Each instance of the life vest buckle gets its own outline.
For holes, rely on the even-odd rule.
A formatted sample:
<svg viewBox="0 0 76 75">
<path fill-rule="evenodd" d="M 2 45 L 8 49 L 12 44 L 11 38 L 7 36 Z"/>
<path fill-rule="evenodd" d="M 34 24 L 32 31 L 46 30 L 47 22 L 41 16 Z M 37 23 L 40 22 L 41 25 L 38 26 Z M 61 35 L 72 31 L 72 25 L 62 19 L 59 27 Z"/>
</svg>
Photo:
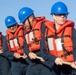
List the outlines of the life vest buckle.
<svg viewBox="0 0 76 75">
<path fill-rule="evenodd" d="M 67 58 L 65 57 L 69 55 L 72 54 L 71 50 L 70 52 L 66 52 L 59 57 L 64 57 Z"/>
<path fill-rule="evenodd" d="M 39 44 L 39 40 L 36 38 L 32 38 L 32 41 L 33 39 L 35 43 L 38 44 Z"/>
</svg>

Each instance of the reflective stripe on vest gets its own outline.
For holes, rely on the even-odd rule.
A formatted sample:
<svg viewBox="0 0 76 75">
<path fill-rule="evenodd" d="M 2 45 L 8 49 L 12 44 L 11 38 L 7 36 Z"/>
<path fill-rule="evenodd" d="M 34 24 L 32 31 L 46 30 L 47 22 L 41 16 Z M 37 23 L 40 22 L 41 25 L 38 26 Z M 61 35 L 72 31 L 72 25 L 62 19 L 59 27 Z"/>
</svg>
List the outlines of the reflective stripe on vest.
<svg viewBox="0 0 76 75">
<path fill-rule="evenodd" d="M 9 40 L 10 46 L 12 48 L 16 47 L 14 46 L 19 46 L 17 38 L 16 38 L 12 40 Z"/>
<path fill-rule="evenodd" d="M 59 38 L 55 40 L 55 44 L 57 49 L 57 51 L 59 51 L 63 50 L 61 40 L 61 38 Z M 54 38 L 48 38 L 48 44 L 49 50 L 54 50 L 53 39 Z"/>
<path fill-rule="evenodd" d="M 25 35 L 25 36 L 27 43 L 28 45 L 30 41 L 31 42 L 33 39 L 34 38 L 33 31 L 29 32 L 31 33 Z M 29 38 L 29 39 L 28 40 L 28 38 Z"/>
<path fill-rule="evenodd" d="M 28 45 L 29 50 L 32 51 L 39 51 L 40 49 L 40 41 L 39 43 L 40 39 L 39 41 L 36 37 L 35 39 L 34 32 L 34 30 L 33 30 L 27 34 L 25 34 L 25 38 Z M 36 28 L 36 30 L 37 30 L 37 29 Z"/>
</svg>

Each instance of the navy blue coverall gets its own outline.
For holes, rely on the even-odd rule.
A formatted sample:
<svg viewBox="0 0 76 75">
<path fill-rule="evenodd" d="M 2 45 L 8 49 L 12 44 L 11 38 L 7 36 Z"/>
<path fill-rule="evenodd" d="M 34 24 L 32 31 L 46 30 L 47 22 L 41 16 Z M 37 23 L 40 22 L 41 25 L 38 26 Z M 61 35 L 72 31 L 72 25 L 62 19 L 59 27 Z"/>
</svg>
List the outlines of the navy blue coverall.
<svg viewBox="0 0 76 75">
<path fill-rule="evenodd" d="M 1 54 L 0 55 L 0 75 L 11 75 L 10 70 L 11 65 L 9 59 L 8 58 L 4 56 L 4 52 Z M 5 48 L 4 42 L 5 44 L 5 38 L 4 40 L 5 36 L 2 35 L 2 38 L 1 37 L 0 39 L 2 39 L 2 50 L 4 51 L 4 46 Z"/>
<path fill-rule="evenodd" d="M 43 47 L 42 49 L 42 46 L 39 51 L 33 51 L 35 54 L 41 57 L 46 61 L 44 62 L 42 62 L 38 59 L 32 59 L 30 64 L 26 73 L 26 75 L 53 75 L 51 71 L 51 69 L 54 64 L 55 58 L 57 58 L 53 56 L 46 52 L 45 48 L 44 47 L 44 44 L 44 43 L 41 44 Z M 28 46 L 25 46 L 24 47 L 24 50 L 27 55 L 31 52 L 27 49 L 28 51 L 26 51 L 26 48 L 28 48 Z M 26 43 L 26 40 L 24 43 L 24 46 Z M 44 49 L 43 51 L 43 49 L 43 48 L 44 48 Z M 43 23 L 42 22 L 42 24 L 43 24 Z M 51 60 L 51 58 L 52 58 L 52 59 Z"/>
<path fill-rule="evenodd" d="M 41 51 L 35 51 L 34 53 L 43 58 L 46 62 L 42 62 L 38 59 L 30 59 L 31 61 L 26 73 L 26 75 L 48 75 L 46 74 L 51 75 L 53 75 L 51 71 L 51 67 L 50 69 L 51 65 L 55 64 L 51 62 L 50 61 L 53 61 L 54 63 L 54 58 L 55 60 L 54 56 L 52 60 L 50 60 L 52 59 L 48 60 L 49 58 L 49 54 L 45 52 Z M 25 50 L 25 54 L 26 52 L 26 48 L 23 50 Z M 27 54 L 29 54 L 29 50 L 28 53 Z M 52 57 L 51 54 L 50 56 Z M 25 47 L 25 46 L 24 45 L 24 47 Z"/>
<path fill-rule="evenodd" d="M 26 60 L 28 60 L 28 58 L 24 59 L 23 58 L 17 59 L 14 57 L 14 52 L 8 50 L 8 46 L 7 46 L 7 40 L 5 40 L 6 41 L 4 44 L 5 44 L 5 48 L 4 48 L 4 56 L 7 57 L 11 61 L 11 73 L 12 75 L 26 75 L 26 70 L 27 70 L 28 62 Z M 6 38 L 5 38 L 6 39 Z"/>
<path fill-rule="evenodd" d="M 48 58 L 49 62 L 52 63 L 53 63 L 55 64 L 50 64 L 52 65 L 49 67 L 53 70 L 51 71 L 53 75 L 76 75 L 76 69 L 73 69 L 71 66 L 67 65 L 61 65 L 63 66 L 57 65 L 54 63 L 54 61 L 50 61 L 51 60 L 53 60 L 53 58 L 50 59 L 50 57 L 51 53 L 50 55 L 48 54 L 49 55 L 49 59 Z M 76 31 L 73 27 L 72 33 L 72 37 L 73 45 L 73 49 L 74 61 L 76 61 Z M 42 37 L 41 44 L 41 48 L 42 50 L 46 50 L 46 48 L 44 44 L 45 43 L 44 40 L 45 42 L 45 37 Z M 47 27 L 43 26 L 43 30 L 45 30 L 45 28 Z M 54 55 L 54 57 L 55 57 L 55 56 Z"/>
</svg>

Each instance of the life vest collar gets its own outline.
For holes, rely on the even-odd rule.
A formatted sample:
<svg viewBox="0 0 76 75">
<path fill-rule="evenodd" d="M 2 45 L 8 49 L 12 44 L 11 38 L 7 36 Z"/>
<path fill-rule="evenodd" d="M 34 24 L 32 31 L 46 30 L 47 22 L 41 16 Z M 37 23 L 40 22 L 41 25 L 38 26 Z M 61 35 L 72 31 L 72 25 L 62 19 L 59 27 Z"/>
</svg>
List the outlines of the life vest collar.
<svg viewBox="0 0 76 75">
<path fill-rule="evenodd" d="M 13 35 L 7 28 L 6 32 L 7 34 L 13 37 L 14 37 L 18 34 L 19 30 L 23 28 L 22 24 L 21 27 L 19 24 L 18 27 L 15 33 Z"/>
<path fill-rule="evenodd" d="M 43 16 L 39 17 L 36 17 L 34 23 L 33 21 L 32 29 L 33 31 L 35 27 L 38 23 L 41 23 L 45 20 L 45 17 Z M 30 31 L 32 30 L 30 28 L 25 28 L 26 33 Z M 39 24 L 39 25 L 40 25 L 41 24 Z"/>
<path fill-rule="evenodd" d="M 62 31 L 65 27 L 74 27 L 74 22 L 73 22 L 69 20 L 67 21 L 66 22 L 66 23 L 61 26 L 57 31 L 56 33 L 58 33 Z M 55 31 L 54 27 L 55 23 L 53 22 L 48 22 L 44 24 L 46 25 L 46 27 L 53 33 L 55 33 Z"/>
<path fill-rule="evenodd" d="M 37 23 L 41 23 L 45 20 L 45 17 L 43 16 L 39 17 L 36 17 L 36 18 L 32 26 L 32 30 L 33 30 Z M 38 24 L 40 25 L 42 24 Z"/>
</svg>

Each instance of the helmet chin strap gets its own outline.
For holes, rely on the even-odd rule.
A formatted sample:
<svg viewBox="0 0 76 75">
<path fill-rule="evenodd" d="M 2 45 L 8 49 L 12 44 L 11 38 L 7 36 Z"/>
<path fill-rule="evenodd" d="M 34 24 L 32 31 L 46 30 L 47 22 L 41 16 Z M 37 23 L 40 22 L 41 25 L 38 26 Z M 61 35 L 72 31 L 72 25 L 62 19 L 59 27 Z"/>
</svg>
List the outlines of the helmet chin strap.
<svg viewBox="0 0 76 75">
<path fill-rule="evenodd" d="M 30 24 L 30 29 L 32 29 L 32 26 L 28 18 L 29 26 Z"/>
<path fill-rule="evenodd" d="M 29 19 L 28 17 L 29 26 L 30 24 L 30 29 L 32 29 L 32 26 L 29 20 Z M 35 18 L 34 14 L 32 14 L 34 18 L 35 20 Z"/>
</svg>

